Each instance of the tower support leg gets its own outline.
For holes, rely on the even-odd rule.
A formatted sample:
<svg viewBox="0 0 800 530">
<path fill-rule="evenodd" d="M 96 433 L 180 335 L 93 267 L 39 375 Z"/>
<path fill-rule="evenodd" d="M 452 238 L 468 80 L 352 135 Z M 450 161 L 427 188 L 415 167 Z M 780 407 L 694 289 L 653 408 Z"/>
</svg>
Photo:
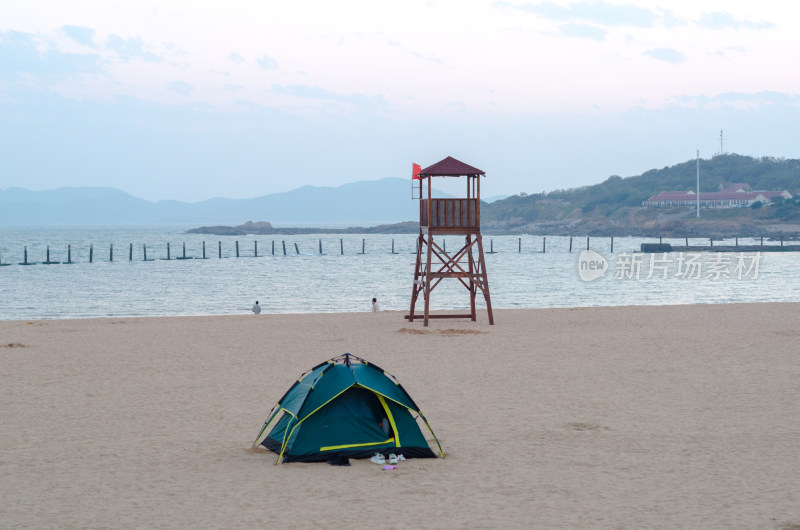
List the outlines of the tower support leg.
<svg viewBox="0 0 800 530">
<path fill-rule="evenodd" d="M 417 243 L 416 261 L 414 279 L 412 286 L 412 291 L 409 315 L 409 322 L 414 322 L 414 315 L 415 305 L 420 289 L 419 281 L 422 274 L 421 265 L 421 250 L 423 242 L 423 238 L 420 234 Z"/>
<path fill-rule="evenodd" d="M 493 326 L 493 316 L 488 279 L 483 251 L 481 234 L 476 234 L 479 257 L 479 267 L 481 272 L 481 276 L 485 301 L 486 302 L 489 324 Z"/>
<path fill-rule="evenodd" d="M 471 321 L 475 322 L 477 320 L 476 315 L 476 305 L 475 305 L 477 290 L 477 286 L 475 282 L 475 274 L 476 270 L 471 246 L 472 244 L 471 235 L 466 235 L 466 247 L 468 250 L 468 262 L 469 282 L 470 304 Z"/>
<path fill-rule="evenodd" d="M 424 326 L 427 327 L 429 323 L 430 290 L 430 278 L 432 255 L 432 247 L 431 234 L 428 232 L 426 243 L 427 248 L 426 265 L 424 283 Z"/>
</svg>

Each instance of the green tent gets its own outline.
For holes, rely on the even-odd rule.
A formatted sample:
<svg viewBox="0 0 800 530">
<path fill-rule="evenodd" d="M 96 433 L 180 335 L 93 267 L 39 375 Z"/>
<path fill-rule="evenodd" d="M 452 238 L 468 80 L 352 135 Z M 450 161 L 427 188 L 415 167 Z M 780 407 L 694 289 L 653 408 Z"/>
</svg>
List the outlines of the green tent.
<svg viewBox="0 0 800 530">
<path fill-rule="evenodd" d="M 419 408 L 395 378 L 375 365 L 353 355 L 347 353 L 320 364 L 301 376 L 271 411 L 253 446 L 260 444 L 278 454 L 278 462 L 304 462 L 325 461 L 335 457 L 367 458 L 378 452 L 401 454 L 406 457 L 435 457 L 420 429 L 412 413 L 422 418 L 436 442 L 440 455 L 444 457 L 441 447 Z M 271 430 L 267 429 L 280 414 Z"/>
</svg>

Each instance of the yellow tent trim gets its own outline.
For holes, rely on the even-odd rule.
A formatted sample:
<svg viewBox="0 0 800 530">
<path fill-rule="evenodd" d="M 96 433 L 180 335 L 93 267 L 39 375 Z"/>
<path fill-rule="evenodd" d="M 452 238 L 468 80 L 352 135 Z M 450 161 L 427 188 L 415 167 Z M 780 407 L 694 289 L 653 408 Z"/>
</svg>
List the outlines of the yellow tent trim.
<svg viewBox="0 0 800 530">
<path fill-rule="evenodd" d="M 394 439 L 396 447 L 400 447 L 401 446 L 399 438 L 398 430 L 397 430 L 394 418 L 391 412 L 382 395 L 376 394 L 384 410 L 391 425 L 392 430 L 395 436 Z"/>
<path fill-rule="evenodd" d="M 334 446 L 321 447 L 319 451 L 327 451 L 360 447 L 380 445 L 388 443 L 395 441 L 394 437 L 384 441 L 359 444 L 354 444 Z"/>
</svg>

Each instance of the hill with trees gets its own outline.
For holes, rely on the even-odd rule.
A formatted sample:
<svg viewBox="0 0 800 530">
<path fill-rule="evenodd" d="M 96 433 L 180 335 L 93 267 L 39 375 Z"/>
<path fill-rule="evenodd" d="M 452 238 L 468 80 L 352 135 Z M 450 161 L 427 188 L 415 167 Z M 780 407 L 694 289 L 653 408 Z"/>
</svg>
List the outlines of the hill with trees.
<svg viewBox="0 0 800 530">
<path fill-rule="evenodd" d="M 749 183 L 752 190 L 788 190 L 794 197 L 789 200 L 778 199 L 762 208 L 703 208 L 698 220 L 692 207 L 666 208 L 642 207 L 642 202 L 662 191 L 696 190 L 697 162 L 693 160 L 626 178 L 615 175 L 596 185 L 529 195 L 522 194 L 481 206 L 482 220 L 487 229 L 497 232 L 567 235 L 659 235 L 676 237 L 698 235 L 721 237 L 735 235 L 797 236 L 800 232 L 800 160 L 767 157 L 757 158 L 733 154 L 726 154 L 700 160 L 700 193 L 716 191 L 734 183 Z"/>
</svg>

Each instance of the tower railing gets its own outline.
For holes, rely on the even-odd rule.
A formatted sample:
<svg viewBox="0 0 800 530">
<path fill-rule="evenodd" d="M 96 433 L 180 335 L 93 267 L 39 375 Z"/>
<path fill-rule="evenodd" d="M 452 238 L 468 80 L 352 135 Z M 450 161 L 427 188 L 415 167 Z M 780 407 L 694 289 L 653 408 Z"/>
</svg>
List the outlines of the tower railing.
<svg viewBox="0 0 800 530">
<path fill-rule="evenodd" d="M 420 200 L 420 225 L 436 231 L 445 231 L 457 233 L 478 232 L 480 226 L 478 215 L 478 199 L 451 198 L 433 198 Z M 428 219 L 428 205 L 431 201 L 431 219 Z"/>
</svg>

